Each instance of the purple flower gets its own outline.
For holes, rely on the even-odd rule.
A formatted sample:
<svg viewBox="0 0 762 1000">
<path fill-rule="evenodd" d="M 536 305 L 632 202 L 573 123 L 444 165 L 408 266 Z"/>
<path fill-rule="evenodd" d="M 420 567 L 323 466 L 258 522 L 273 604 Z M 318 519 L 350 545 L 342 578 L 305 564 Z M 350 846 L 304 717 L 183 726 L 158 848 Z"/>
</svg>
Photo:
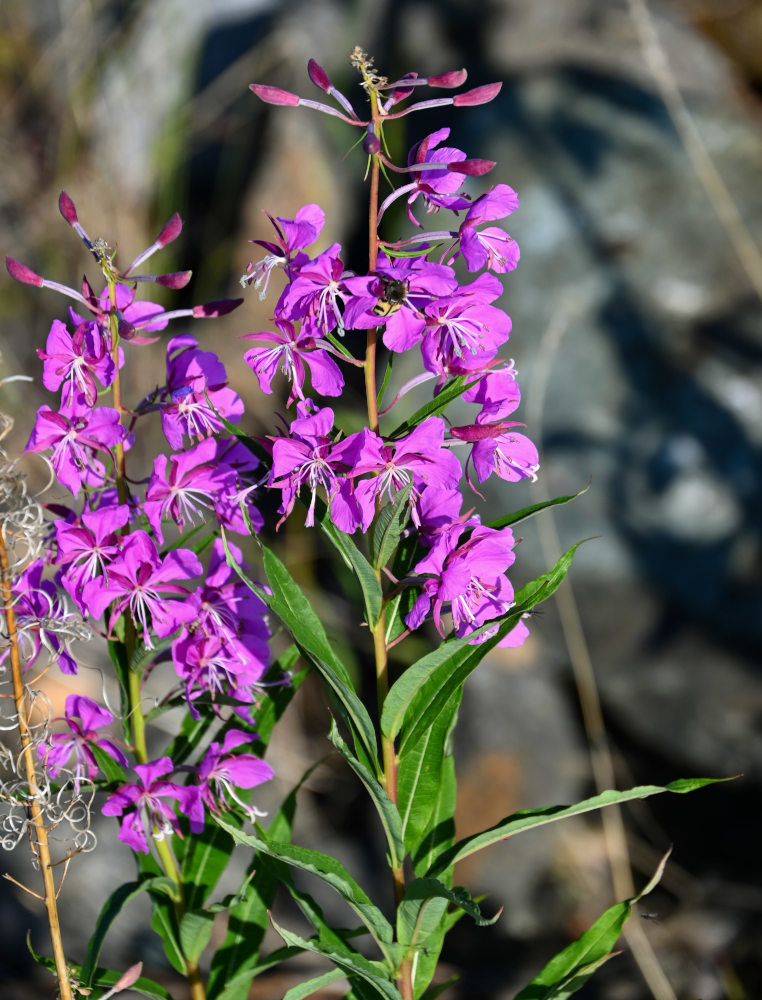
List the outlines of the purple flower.
<svg viewBox="0 0 762 1000">
<path fill-rule="evenodd" d="M 103 505 L 94 511 L 85 506 L 78 524 L 74 524 L 59 520 L 54 523 L 58 550 L 56 565 L 68 567 L 61 577 L 61 582 L 84 616 L 88 611 L 82 602 L 82 589 L 88 581 L 103 574 L 107 566 L 116 556 L 119 550 L 120 538 L 116 533 L 129 521 L 129 509 L 127 505 Z"/>
<path fill-rule="evenodd" d="M 98 765 L 90 744 L 98 746 L 123 766 L 127 767 L 127 760 L 122 750 L 109 739 L 98 735 L 97 730 L 113 722 L 113 715 L 90 698 L 79 695 L 68 695 L 65 708 L 65 720 L 69 728 L 69 733 L 56 733 L 50 736 L 49 743 L 38 745 L 38 755 L 54 780 L 73 755 L 74 761 L 68 769 L 73 770 L 75 795 L 79 793 L 80 782 L 84 779 L 91 780 L 98 771 Z"/>
<path fill-rule="evenodd" d="M 65 604 L 53 581 L 41 579 L 44 568 L 43 559 L 36 559 L 13 582 L 14 607 L 19 634 L 21 638 L 22 653 L 29 665 L 38 657 L 43 647 L 52 653 L 51 659 L 56 659 L 62 672 L 68 674 L 77 674 L 77 663 L 66 648 L 61 636 L 71 629 L 74 619 L 67 612 Z M 7 648 L 0 654 L 0 664 L 8 653 Z"/>
<path fill-rule="evenodd" d="M 387 265 L 382 258 L 375 275 L 345 279 L 344 283 L 351 296 L 345 310 L 344 320 L 347 328 L 366 329 L 385 323 L 383 339 L 387 348 L 396 352 L 404 352 L 419 343 L 424 334 L 426 323 L 423 311 L 432 301 L 455 292 L 458 286 L 453 270 L 447 266 L 407 258 L 402 260 L 395 266 Z M 374 312 L 385 291 L 384 282 L 403 282 L 405 293 L 399 308 L 387 313 L 385 317 Z"/>
<path fill-rule="evenodd" d="M 115 376 L 116 367 L 109 351 L 109 345 L 105 335 L 95 322 L 83 322 L 78 324 L 73 334 L 69 334 L 65 324 L 56 319 L 52 324 L 44 350 L 38 349 L 37 354 L 43 362 L 43 384 L 49 391 L 56 391 L 64 384 L 63 399 L 70 399 L 80 394 L 88 406 L 94 406 L 97 399 L 96 377 L 103 387 L 111 386 Z"/>
<path fill-rule="evenodd" d="M 188 549 L 175 549 L 162 557 L 148 534 L 141 530 L 135 530 L 125 539 L 120 556 L 110 565 L 107 582 L 101 578 L 90 581 L 84 589 L 83 599 L 94 618 L 99 616 L 112 604 L 108 627 L 110 633 L 120 614 L 128 609 L 134 622 L 141 627 L 146 647 L 153 648 L 149 631 L 149 622 L 159 637 L 167 637 L 195 615 L 194 609 L 183 599 L 189 593 L 188 589 L 172 581 L 192 578 L 202 573 L 202 568 L 197 556 Z"/>
<path fill-rule="evenodd" d="M 378 436 L 368 434 L 362 454 L 358 458 L 353 470 L 353 476 L 359 476 L 369 471 L 378 474 L 355 483 L 355 496 L 362 511 L 362 528 L 367 531 L 375 515 L 377 500 L 392 502 L 397 492 L 409 483 L 413 484 L 410 501 L 413 506 L 425 484 L 444 489 L 456 487 L 461 477 L 461 466 L 454 454 L 444 446 L 444 420 L 438 417 L 430 417 L 417 426 L 405 438 L 386 444 Z"/>
<path fill-rule="evenodd" d="M 197 793 L 189 810 L 191 832 L 200 833 L 204 826 L 204 805 L 213 813 L 219 813 L 229 806 L 231 801 L 241 808 L 250 820 L 265 814 L 241 800 L 236 789 L 249 789 L 271 779 L 275 773 L 268 763 L 252 754 L 244 753 L 236 755 L 230 752 L 243 744 L 252 743 L 256 736 L 237 730 L 229 730 L 225 735 L 222 743 L 216 741 L 211 743 L 200 765 L 197 785 L 190 787 Z"/>
<path fill-rule="evenodd" d="M 317 394 L 325 396 L 340 396 L 345 384 L 340 369 L 328 352 L 333 350 L 328 341 L 321 339 L 316 340 L 304 327 L 297 333 L 293 323 L 286 320 L 276 319 L 276 324 L 282 333 L 263 332 L 243 335 L 245 339 L 265 341 L 276 345 L 272 347 L 254 347 L 245 352 L 244 359 L 257 376 L 261 390 L 268 394 L 272 392 L 271 383 L 279 368 L 292 384 L 287 405 L 291 405 L 296 398 L 304 399 L 303 388 L 305 376 L 305 364 L 309 368 L 313 389 Z"/>
<path fill-rule="evenodd" d="M 210 513 L 222 512 L 222 497 L 233 497 L 237 488 L 237 479 L 231 467 L 217 461 L 217 443 L 214 438 L 207 438 L 183 452 L 169 456 L 159 454 L 154 461 L 154 470 L 147 489 L 144 510 L 159 543 L 163 543 L 162 518 L 171 517 L 182 531 L 187 523 L 205 522 Z M 239 507 L 228 502 L 227 506 L 235 516 L 235 530 L 245 531 Z"/>
<path fill-rule="evenodd" d="M 478 356 L 480 367 L 493 358 L 501 346 L 508 340 L 511 329 L 511 321 L 507 314 L 490 303 L 502 294 L 502 287 L 498 279 L 489 274 L 483 274 L 470 284 L 459 289 L 457 293 L 445 298 L 438 299 L 425 307 L 426 321 L 426 340 L 432 339 L 437 345 L 436 351 L 440 356 L 462 358 L 469 355 Z"/>
<path fill-rule="evenodd" d="M 507 185 L 499 184 L 476 200 L 468 211 L 459 231 L 460 251 L 465 260 L 469 271 L 474 272 L 486 267 L 501 274 L 516 268 L 520 255 L 518 245 L 506 232 L 496 227 L 489 227 L 479 231 L 475 227 L 482 222 L 503 218 L 513 212 L 519 205 L 517 194 Z"/>
<path fill-rule="evenodd" d="M 318 490 L 321 486 L 329 500 L 338 492 L 344 475 L 355 466 L 369 431 L 365 430 L 349 437 L 335 445 L 328 436 L 333 426 L 333 412 L 328 406 L 310 415 L 308 401 L 297 408 L 300 416 L 291 423 L 290 436 L 275 439 L 272 454 L 273 461 L 268 486 L 282 490 L 283 500 L 278 512 L 282 514 L 279 524 L 290 514 L 302 485 L 309 485 L 311 498 L 305 523 L 308 527 L 314 525 L 314 509 Z M 340 526 L 334 510 L 334 521 Z"/>
<path fill-rule="evenodd" d="M 469 199 L 454 194 L 463 185 L 464 175 L 445 169 L 412 170 L 418 164 L 452 163 L 461 162 L 466 159 L 466 153 L 454 147 L 440 147 L 438 144 L 449 137 L 450 129 L 445 127 L 429 135 L 413 147 L 408 158 L 408 163 L 415 178 L 414 183 L 393 193 L 397 198 L 404 191 L 413 189 L 407 200 L 407 215 L 413 223 L 421 226 L 412 213 L 411 206 L 420 195 L 423 199 L 427 213 L 437 212 L 442 206 L 454 211 L 470 207 Z"/>
<path fill-rule="evenodd" d="M 106 407 L 90 408 L 82 395 L 78 395 L 65 401 L 58 412 L 45 405 L 37 410 L 37 421 L 26 446 L 27 450 L 40 452 L 52 448 L 51 463 L 61 483 L 75 496 L 79 493 L 83 482 L 91 486 L 104 485 L 106 474 L 105 466 L 96 456 L 98 452 L 110 453 L 110 449 L 121 441 L 127 443 L 128 432 L 120 423 L 120 415 L 117 410 Z"/>
<path fill-rule="evenodd" d="M 536 473 L 539 467 L 539 458 L 537 449 L 533 442 L 524 435 L 510 430 L 517 423 L 509 421 L 498 421 L 489 424 L 483 423 L 465 427 L 451 427 L 451 434 L 458 439 L 473 442 L 473 446 L 469 461 L 473 463 L 479 482 L 484 482 L 493 472 L 505 481 L 515 482 L 528 478 L 536 482 Z"/>
<path fill-rule="evenodd" d="M 183 436 L 199 439 L 223 428 L 214 410 L 232 422 L 237 422 L 243 414 L 243 404 L 236 392 L 227 387 L 227 377 L 225 367 L 215 353 L 198 350 L 196 338 L 184 335 L 171 339 L 167 347 L 167 380 L 161 405 L 162 428 L 172 448 L 178 450 L 183 448 Z"/>
<path fill-rule="evenodd" d="M 341 245 L 335 243 L 313 260 L 309 260 L 294 269 L 295 276 L 284 292 L 279 303 L 278 312 L 282 317 L 293 320 L 301 319 L 309 332 L 314 336 L 321 337 L 337 328 L 342 332 L 344 328 L 339 303 L 345 299 L 342 283 L 344 267 L 340 257 Z"/>
<path fill-rule="evenodd" d="M 469 635 L 486 622 L 505 614 L 512 606 L 514 590 L 504 573 L 514 560 L 514 537 L 509 527 L 499 530 L 477 525 L 463 544 L 457 545 L 467 525 L 459 522 L 439 535 L 431 551 L 415 568 L 417 574 L 433 574 L 423 582 L 423 590 L 405 621 L 410 629 L 418 628 L 431 610 L 437 628 L 441 635 L 446 634 L 441 617 L 446 607 L 451 611 L 454 635 L 461 637 Z M 488 631 L 473 641 L 483 643 L 494 631 Z"/>
<path fill-rule="evenodd" d="M 188 790 L 170 781 L 162 780 L 162 776 L 171 772 L 174 766 L 170 758 L 165 756 L 154 762 L 135 766 L 139 779 L 139 783 L 128 783 L 123 785 L 107 799 L 102 808 L 103 815 L 122 816 L 119 838 L 134 850 L 149 854 L 148 838 L 160 840 L 173 833 L 182 836 L 178 819 L 173 808 L 164 800 L 170 798 L 180 802 L 182 812 L 186 812 L 191 800 Z"/>
<path fill-rule="evenodd" d="M 214 543 L 210 562 L 202 585 L 190 595 L 189 601 L 196 608 L 194 635 L 216 636 L 223 643 L 239 641 L 258 662 L 257 679 L 265 670 L 269 661 L 268 641 L 270 633 L 266 623 L 266 607 L 262 600 L 245 585 L 228 564 L 222 540 L 217 539 Z M 241 550 L 229 541 L 228 547 L 237 564 L 246 570 Z"/>
<path fill-rule="evenodd" d="M 311 203 L 299 209 L 293 220 L 277 217 L 277 221 L 273 217 L 266 213 L 276 231 L 276 241 L 251 240 L 251 242 L 264 248 L 267 252 L 266 256 L 256 264 L 250 262 L 245 273 L 240 280 L 243 287 L 253 284 L 255 288 L 260 288 L 259 298 L 264 300 L 270 276 L 275 267 L 285 267 L 291 262 L 293 253 L 315 242 L 323 228 L 325 221 L 325 214 L 319 205 Z"/>
</svg>

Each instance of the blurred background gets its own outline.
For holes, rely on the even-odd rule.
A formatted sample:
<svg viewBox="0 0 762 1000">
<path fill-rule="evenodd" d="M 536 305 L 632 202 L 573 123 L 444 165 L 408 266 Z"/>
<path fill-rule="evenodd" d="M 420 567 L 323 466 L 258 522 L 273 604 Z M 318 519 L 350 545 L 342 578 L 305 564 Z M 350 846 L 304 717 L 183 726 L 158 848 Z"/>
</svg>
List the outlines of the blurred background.
<svg viewBox="0 0 762 1000">
<path fill-rule="evenodd" d="M 589 746 L 605 747 L 618 787 L 695 775 L 743 777 L 687 797 L 659 796 L 623 813 L 635 884 L 643 885 L 670 843 L 675 848 L 661 884 L 634 920 L 680 1000 L 753 1000 L 762 996 L 762 862 L 759 803 L 762 780 L 762 309 L 762 102 L 762 3 L 757 0 L 651 0 L 646 13 L 641 0 L 343 0 L 48 0 L 2 0 L 0 7 L 0 241 L 3 250 L 47 277 L 76 286 L 90 260 L 56 210 L 59 190 L 68 190 L 90 235 L 106 237 L 126 264 L 177 210 L 186 226 L 156 267 L 195 270 L 190 304 L 234 294 L 253 249 L 246 241 L 270 235 L 264 211 L 289 218 L 308 200 L 321 203 L 328 219 L 319 248 L 339 240 L 348 266 L 363 269 L 363 163 L 350 130 L 331 118 L 257 102 L 247 84 L 262 81 L 320 100 L 305 73 L 310 56 L 360 105 L 347 54 L 359 43 L 390 79 L 410 69 L 426 75 L 466 66 L 471 86 L 502 79 L 500 97 L 486 107 L 406 118 L 394 151 L 401 162 L 409 145 L 447 123 L 452 145 L 499 163 L 487 181 L 513 185 L 522 203 L 507 227 L 523 249 L 519 269 L 506 277 L 502 304 L 514 319 L 510 345 L 524 396 L 519 415 L 543 450 L 539 484 L 491 487 L 488 497 L 492 516 L 552 495 L 588 492 L 554 513 L 525 523 L 513 578 L 521 585 L 584 537 L 561 597 L 532 617 L 530 639 L 522 649 L 491 656 L 469 681 L 455 742 L 460 766 L 459 835 L 467 835 L 520 808 L 570 802 L 595 792 Z M 468 860 L 455 877 L 504 913 L 491 929 L 460 924 L 444 956 L 444 974 L 461 976 L 447 1000 L 507 1000 L 615 899 L 601 817 L 594 815 L 509 842 Z M 9 450 L 23 447 L 44 397 L 36 353 L 65 300 L 4 278 L 0 298 L 0 377 L 25 372 L 37 381 L 0 386 L 0 408 L 17 420 Z M 354 779 L 329 759 L 303 793 L 297 839 L 340 855 L 372 894 L 381 879 L 372 862 L 378 834 L 359 809 Z M 109 825 L 96 853 L 73 861 L 60 899 L 71 957 L 80 959 L 103 898 L 134 869 Z M 0 974 L 4 997 L 51 996 L 50 979 L 31 966 L 23 939 L 30 927 L 37 950 L 49 949 L 38 903 L 6 881 L 0 885 Z M 247 431 L 264 434 L 282 402 L 262 395 L 242 358 L 240 334 L 269 328 L 272 304 L 248 293 L 244 307 L 211 327 L 197 322 L 189 331 L 220 354 L 247 406 Z M 327 718 L 308 683 L 273 746 L 272 807 L 309 764 L 326 753 Z M 182 999 L 138 901 L 117 921 L 102 956 L 112 967 L 141 961 Z M 585 1000 L 644 1000 L 652 995 L 625 942 L 623 954 L 606 965 L 578 995 Z M 164 377 L 162 343 L 130 358 L 126 398 L 137 399 Z M 279 536 L 292 568 L 309 581 L 314 554 L 309 534 L 291 525 Z M 24 845 L 1 862 L 21 880 L 32 880 Z M 297 979 L 256 981 L 253 997 L 278 997 Z"/>
</svg>

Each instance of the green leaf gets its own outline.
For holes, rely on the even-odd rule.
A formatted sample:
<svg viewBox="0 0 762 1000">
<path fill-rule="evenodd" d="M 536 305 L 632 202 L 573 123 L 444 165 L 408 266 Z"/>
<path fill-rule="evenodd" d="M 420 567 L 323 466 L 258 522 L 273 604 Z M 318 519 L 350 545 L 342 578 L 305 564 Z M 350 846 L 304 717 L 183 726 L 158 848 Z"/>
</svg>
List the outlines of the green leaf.
<svg viewBox="0 0 762 1000">
<path fill-rule="evenodd" d="M 323 988 L 333 983 L 346 978 L 346 972 L 341 968 L 337 968 L 309 980 L 289 989 L 283 997 L 283 1000 L 302 1000 Z"/>
<path fill-rule="evenodd" d="M 587 492 L 590 488 L 591 482 L 576 494 L 562 496 L 548 500 L 542 501 L 485 523 L 488 527 L 501 529 L 532 517 L 543 510 L 554 506 L 567 504 Z"/>
<path fill-rule="evenodd" d="M 388 436 L 392 439 L 397 439 L 407 434 L 428 417 L 442 413 L 451 402 L 463 395 L 469 384 L 467 378 L 463 376 L 458 376 L 448 382 L 435 398 L 421 407 L 410 417 L 404 421 Z"/>
<path fill-rule="evenodd" d="M 570 806 L 560 805 L 517 812 L 507 817 L 489 829 L 459 841 L 439 858 L 430 874 L 434 875 L 482 849 L 516 834 L 569 817 L 582 814 L 614 804 L 643 799 L 664 792 L 683 794 L 708 785 L 729 779 L 694 778 L 690 779 L 679 779 L 664 786 L 648 785 L 639 786 L 625 791 L 608 790 Z"/>
<path fill-rule="evenodd" d="M 431 870 L 437 858 L 453 844 L 455 833 L 454 815 L 456 804 L 456 796 L 457 784 L 455 774 L 454 760 L 451 755 L 444 758 L 437 799 L 433 805 L 428 826 L 419 847 L 412 857 L 414 873 L 419 877 Z M 450 885 L 452 878 L 452 866 L 446 869 L 438 871 L 438 879 Z"/>
<path fill-rule="evenodd" d="M 129 671 L 142 673 L 147 666 L 154 662 L 163 651 L 169 649 L 172 643 L 181 633 L 181 629 L 179 629 L 170 636 L 162 639 L 154 638 L 154 644 L 151 648 L 147 647 L 142 640 L 138 642 L 129 663 Z"/>
<path fill-rule="evenodd" d="M 451 752 L 450 742 L 463 692 L 462 684 L 452 694 L 448 701 L 434 717 L 418 739 L 408 743 L 404 751 L 399 754 L 397 779 L 398 791 L 398 805 L 401 817 L 405 847 L 413 856 L 430 827 L 442 789 L 442 774 L 445 756 Z"/>
<path fill-rule="evenodd" d="M 400 744 L 400 753 L 408 742 L 419 739 L 427 726 L 445 706 L 450 698 L 491 649 L 511 630 L 522 615 L 557 589 L 567 572 L 576 550 L 581 543 L 577 543 L 560 557 L 553 569 L 527 584 L 515 595 L 515 605 L 502 618 L 486 623 L 471 635 L 462 639 L 452 638 L 408 668 L 392 687 L 385 700 L 381 716 L 381 730 L 387 738 L 394 739 L 404 730 Z M 498 629 L 495 635 L 477 645 L 472 640 L 497 625 Z"/>
<path fill-rule="evenodd" d="M 264 567 L 273 594 L 268 594 L 260 587 L 248 580 L 232 558 L 223 534 L 228 561 L 241 578 L 281 620 L 302 652 L 315 667 L 338 700 L 344 718 L 352 731 L 355 751 L 378 777 L 381 773 L 378 759 L 375 729 L 366 709 L 354 690 L 348 672 L 335 654 L 322 625 L 306 598 L 281 561 L 266 546 L 262 546 Z"/>
<path fill-rule="evenodd" d="M 400 537 L 410 518 L 410 508 L 409 499 L 413 483 L 409 483 L 397 492 L 392 503 L 387 505 L 382 508 L 371 527 L 370 534 L 370 550 L 373 563 L 375 567 L 380 568 L 385 566 L 397 548 Z"/>
<path fill-rule="evenodd" d="M 148 889 L 152 905 L 152 914 L 151 925 L 161 940 L 166 955 L 173 967 L 182 975 L 186 974 L 186 963 L 179 940 L 179 931 L 176 912 L 176 902 L 167 891 L 165 886 L 158 885 Z M 164 875 L 154 855 L 141 853 L 135 855 L 141 877 L 157 877 Z"/>
<path fill-rule="evenodd" d="M 434 933 L 441 922 L 448 902 L 453 903 L 467 914 L 480 926 L 488 926 L 494 924 L 499 917 L 501 910 L 491 919 L 483 917 L 477 903 L 466 889 L 460 886 L 449 888 L 436 878 L 420 878 L 414 880 L 407 885 L 404 897 L 399 906 L 397 916 L 397 935 L 400 942 L 407 950 L 425 945 L 425 939 Z"/>
<path fill-rule="evenodd" d="M 528 611 L 537 604 L 551 596 L 558 588 L 567 573 L 577 549 L 583 544 L 585 540 L 576 543 L 561 556 L 552 569 L 524 585 L 515 595 L 516 606 L 523 612 Z"/>
<path fill-rule="evenodd" d="M 182 917 L 180 922 L 179 937 L 183 953 L 189 961 L 196 962 L 208 943 L 212 932 L 215 914 L 209 910 L 198 910 L 191 912 L 186 912 Z"/>
<path fill-rule="evenodd" d="M 148 876 L 135 881 L 121 885 L 110 895 L 103 906 L 96 922 L 95 928 L 89 942 L 86 958 L 80 972 L 80 980 L 87 987 L 93 986 L 94 975 L 101 949 L 107 933 L 115 918 L 130 901 L 143 892 L 150 890 L 167 892 L 171 896 L 175 886 L 173 880 L 165 876 Z"/>
<path fill-rule="evenodd" d="M 182 879 L 185 890 L 185 901 L 188 911 L 195 911 L 203 905 L 216 885 L 229 862 L 234 845 L 229 835 L 216 824 L 207 822 L 201 832 L 185 838 L 179 859 Z"/>
<path fill-rule="evenodd" d="M 311 873 L 333 888 L 348 904 L 360 918 L 383 951 L 393 941 L 393 929 L 389 922 L 338 860 L 321 852 L 292 844 L 275 842 L 242 833 L 219 818 L 217 822 L 227 830 L 235 840 L 298 869 Z"/>
<path fill-rule="evenodd" d="M 103 748 L 93 741 L 88 741 L 88 748 L 95 758 L 99 769 L 103 774 L 108 783 L 114 785 L 120 785 L 129 781 L 128 773 L 123 766 L 117 761 Z"/>
<path fill-rule="evenodd" d="M 502 620 L 495 635 L 483 643 L 472 644 L 473 636 L 449 639 L 433 651 L 411 665 L 393 685 L 384 702 L 381 715 L 381 730 L 387 738 L 394 739 L 401 733 L 400 754 L 409 742 L 418 739 L 488 652 L 511 630 L 522 613 L 520 609 L 514 609 Z M 483 627 L 483 631 L 496 625 L 493 620 Z"/>
<path fill-rule="evenodd" d="M 313 940 L 304 939 L 280 926 L 271 916 L 271 922 L 286 944 L 326 957 L 352 977 L 358 976 L 373 986 L 379 995 L 388 1000 L 401 1000 L 400 994 L 390 977 L 391 973 L 382 963 L 369 960 L 359 953 L 333 952 L 326 948 L 322 947 Z"/>
<path fill-rule="evenodd" d="M 634 897 L 614 905 L 605 911 L 590 928 L 553 958 L 530 984 L 516 996 L 514 1000 L 565 1000 L 584 985 L 593 973 L 612 956 L 612 952 L 634 904 L 653 889 L 660 879 L 670 852 L 670 848 L 661 861 L 649 883 Z"/>
<path fill-rule="evenodd" d="M 268 910 L 272 905 L 278 885 L 278 878 L 268 866 L 260 864 L 261 859 L 255 855 L 252 861 L 240 901 L 230 909 L 227 930 L 224 940 L 211 959 L 207 996 L 211 1000 L 246 1000 L 252 979 L 260 966 L 259 950 L 268 923 Z M 290 839 L 296 807 L 297 794 L 303 783 L 314 769 L 315 765 L 307 770 L 300 781 L 291 791 L 270 823 L 267 835 L 282 842 Z"/>
<path fill-rule="evenodd" d="M 342 557 L 346 564 L 354 573 L 360 585 L 364 600 L 366 621 L 370 629 L 375 628 L 381 613 L 382 603 L 382 592 L 380 583 L 373 568 L 360 551 L 351 536 L 338 529 L 331 520 L 330 512 L 326 510 L 319 522 L 324 533 Z"/>
<path fill-rule="evenodd" d="M 399 868 L 405 856 L 405 845 L 403 840 L 402 823 L 398 809 L 376 778 L 352 753 L 340 735 L 333 719 L 328 737 L 366 787 L 380 818 L 386 837 L 389 853 L 388 860 L 391 868 Z"/>
</svg>

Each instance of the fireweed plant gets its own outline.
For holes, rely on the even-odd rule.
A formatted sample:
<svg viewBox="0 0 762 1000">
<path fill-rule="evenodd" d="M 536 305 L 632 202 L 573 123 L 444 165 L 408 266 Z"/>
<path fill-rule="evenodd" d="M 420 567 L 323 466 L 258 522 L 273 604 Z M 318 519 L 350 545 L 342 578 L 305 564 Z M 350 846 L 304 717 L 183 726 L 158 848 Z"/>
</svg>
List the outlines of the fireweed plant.
<svg viewBox="0 0 762 1000">
<path fill-rule="evenodd" d="M 537 476 L 538 452 L 514 416 L 520 401 L 516 370 L 500 356 L 512 323 L 500 306 L 501 277 L 517 267 L 519 247 L 499 223 L 519 206 L 515 191 L 501 182 L 476 195 L 462 191 L 466 178 L 481 178 L 496 165 L 447 145 L 449 128 L 428 134 L 413 146 L 403 166 L 390 161 L 384 133 L 401 116 L 431 108 L 477 106 L 497 96 L 499 83 L 415 102 L 420 86 L 451 92 L 466 81 L 465 71 L 386 82 L 361 51 L 353 52 L 365 103 L 364 118 L 312 60 L 308 74 L 332 105 L 254 83 L 253 94 L 269 104 L 322 111 L 357 129 L 367 165 L 368 259 L 364 274 L 347 270 L 339 243 L 310 255 L 327 221 L 319 205 L 307 204 L 292 219 L 269 216 L 274 231 L 240 281 L 273 298 L 273 330 L 253 333 L 244 359 L 267 395 L 278 372 L 288 379 L 287 414 L 259 439 L 244 434 L 244 402 L 229 386 L 222 361 L 186 331 L 167 336 L 165 382 L 128 407 L 119 388 L 122 367 L 177 320 L 213 318 L 232 311 L 242 299 L 168 311 L 136 294 L 147 282 L 179 290 L 191 273 L 145 274 L 143 265 L 182 231 L 178 216 L 122 271 L 109 244 L 87 235 L 70 196 L 62 192 L 58 206 L 101 272 L 75 289 L 44 278 L 13 258 L 6 263 L 13 279 L 69 296 L 68 315 L 54 320 L 40 357 L 43 383 L 59 402 L 40 407 L 26 450 L 44 455 L 71 502 L 29 502 L 14 464 L 5 461 L 2 533 L 3 667 L 13 692 L 3 694 L 4 726 L 18 736 L 3 758 L 9 775 L 2 790 L 4 847 L 28 836 L 42 880 L 55 957 L 38 959 L 56 972 L 60 997 L 105 997 L 128 987 L 152 999 L 171 995 L 134 967 L 124 973 L 99 967 L 100 950 L 112 920 L 136 895 L 146 892 L 168 960 L 186 979 L 192 1000 L 246 1000 L 253 977 L 304 951 L 324 957 L 327 971 L 287 992 L 291 1000 L 343 979 L 352 998 L 433 998 L 441 989 L 434 977 L 445 934 L 462 915 L 487 923 L 469 891 L 452 883 L 455 862 L 522 831 L 618 802 L 701 787 L 709 778 L 607 792 L 573 805 L 519 812 L 464 840 L 455 831 L 456 778 L 451 739 L 466 679 L 492 649 L 524 643 L 530 609 L 553 593 L 571 564 L 573 548 L 549 571 L 516 592 L 508 576 L 516 555 L 515 526 L 547 503 L 481 521 L 479 485 L 496 476 L 508 484 Z M 264 825 L 255 790 L 274 776 L 265 756 L 273 727 L 309 669 L 319 674 L 334 721 L 327 737 L 367 792 L 385 838 L 390 897 L 375 903 L 336 857 L 291 843 L 296 788 Z M 260 570 L 246 567 L 234 536 L 257 535 L 264 522 L 256 503 L 266 490 L 275 491 L 279 527 L 291 517 L 320 532 L 354 581 L 356 645 L 368 651 L 362 666 L 375 680 L 375 705 L 364 703 L 361 682 L 342 661 L 308 599 L 271 548 L 259 541 Z M 134 853 L 138 874 L 106 899 L 87 951 L 76 963 L 66 956 L 56 909 L 62 871 L 75 853 L 93 846 L 88 822 L 94 808 L 116 820 L 115 833 Z M 636 897 L 614 905 L 517 996 L 569 997 L 610 954 Z M 73 679 L 91 657 L 81 639 L 105 641 L 119 696 L 98 699 L 71 691 L 61 719 L 51 719 L 37 685 L 52 663 Z M 344 900 L 357 926 L 331 926 L 295 871 L 323 881 Z M 363 371 L 367 413 L 342 428 L 329 402 L 342 395 L 349 370 Z M 167 444 L 145 477 L 128 462 L 135 437 L 158 420 Z M 270 912 L 277 887 L 289 893 L 313 930 L 308 938 L 276 923 Z M 215 890 L 236 844 L 248 847 L 251 861 L 237 892 L 221 899 Z M 420 628 L 432 639 L 429 653 L 391 674 L 388 653 Z M 411 235 L 393 240 L 381 223 L 390 205 L 404 199 Z M 404 420 L 395 415 L 399 400 L 428 384 L 430 399 Z M 171 739 L 152 722 L 178 707 L 184 714 Z M 402 353 L 419 371 L 399 386 L 392 363 Z M 454 425 L 445 412 L 456 399 L 470 406 L 469 422 Z M 259 951 L 269 922 L 284 944 L 267 955 Z M 216 950 L 208 955 L 213 920 L 228 915 Z M 270 657 L 271 629 L 289 638 L 277 660 Z M 421 219 L 436 214 L 449 219 L 444 229 L 426 230 Z"/>
</svg>

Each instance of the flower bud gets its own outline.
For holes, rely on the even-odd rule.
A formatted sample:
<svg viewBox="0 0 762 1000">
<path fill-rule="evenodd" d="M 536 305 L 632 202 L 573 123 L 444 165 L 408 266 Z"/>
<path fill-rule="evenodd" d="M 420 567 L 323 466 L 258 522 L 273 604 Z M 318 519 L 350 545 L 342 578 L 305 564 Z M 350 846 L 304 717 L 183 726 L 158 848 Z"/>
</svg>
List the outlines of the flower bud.
<svg viewBox="0 0 762 1000">
<path fill-rule="evenodd" d="M 481 176 L 489 172 L 496 166 L 496 162 L 483 159 L 470 159 L 447 164 L 447 170 L 451 172 L 465 174 L 469 176 Z"/>
<path fill-rule="evenodd" d="M 20 282 L 30 284 L 39 287 L 43 287 L 44 282 L 43 278 L 38 275 L 25 265 L 8 256 L 6 258 L 6 267 L 11 277 Z"/>
<path fill-rule="evenodd" d="M 155 243 L 157 247 L 162 248 L 177 238 L 182 230 L 182 221 L 178 213 L 175 213 L 165 225 L 162 229 Z"/>
<path fill-rule="evenodd" d="M 381 150 L 381 143 L 379 138 L 373 130 L 373 125 L 371 124 L 368 128 L 362 144 L 363 151 L 368 155 L 377 155 Z"/>
<path fill-rule="evenodd" d="M 218 300 L 193 307 L 193 314 L 194 318 L 204 318 L 219 317 L 227 314 L 231 312 L 245 301 L 240 297 L 239 299 L 232 299 Z"/>
<path fill-rule="evenodd" d="M 463 69 L 456 71 L 452 71 L 438 75 L 429 77 L 427 82 L 431 86 L 446 88 L 452 88 L 460 86 L 467 80 L 467 71 Z"/>
<path fill-rule="evenodd" d="M 296 95 L 277 87 L 266 85 L 251 84 L 250 88 L 252 92 L 266 103 L 288 106 L 298 106 L 300 102 L 300 98 Z"/>
<path fill-rule="evenodd" d="M 59 210 L 64 219 L 73 227 L 78 224 L 78 219 L 75 207 L 71 198 L 63 189 L 59 196 L 59 203 L 58 201 Z"/>
<path fill-rule="evenodd" d="M 192 271 L 187 270 L 180 272 L 176 272 L 163 275 L 157 276 L 155 280 L 159 285 L 173 289 L 179 289 L 185 287 L 191 279 Z"/>
<path fill-rule="evenodd" d="M 314 84 L 325 92 L 330 94 L 334 88 L 329 78 L 323 69 L 314 59 L 310 59 L 308 63 L 308 74 L 311 80 Z"/>
<path fill-rule="evenodd" d="M 502 82 L 498 82 L 475 88 L 467 92 L 457 95 L 453 99 L 454 106 L 473 106 L 487 103 L 496 97 L 502 87 Z"/>
</svg>

